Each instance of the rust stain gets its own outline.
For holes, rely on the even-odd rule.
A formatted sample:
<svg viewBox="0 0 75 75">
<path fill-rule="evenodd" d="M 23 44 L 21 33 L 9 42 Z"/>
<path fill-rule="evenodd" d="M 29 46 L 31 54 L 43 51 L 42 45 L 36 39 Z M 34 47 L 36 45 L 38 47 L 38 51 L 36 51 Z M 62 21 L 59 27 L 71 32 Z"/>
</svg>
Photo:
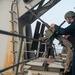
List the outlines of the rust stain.
<svg viewBox="0 0 75 75">
<path fill-rule="evenodd" d="M 14 59 L 14 54 L 10 52 L 13 51 L 13 45 L 11 41 L 12 39 L 11 35 L 8 39 L 7 47 L 5 57 L 4 64 L 4 68 L 8 67 L 12 65 L 13 65 Z"/>
</svg>

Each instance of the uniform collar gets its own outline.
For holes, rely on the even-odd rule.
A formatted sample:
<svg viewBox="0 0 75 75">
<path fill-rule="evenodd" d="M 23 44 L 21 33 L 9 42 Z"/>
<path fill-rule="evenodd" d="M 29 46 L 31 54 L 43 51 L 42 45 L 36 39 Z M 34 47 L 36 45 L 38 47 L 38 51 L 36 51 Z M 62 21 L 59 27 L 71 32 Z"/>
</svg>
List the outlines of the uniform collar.
<svg viewBox="0 0 75 75">
<path fill-rule="evenodd" d="M 75 23 L 75 20 L 71 23 L 71 24 Z"/>
</svg>

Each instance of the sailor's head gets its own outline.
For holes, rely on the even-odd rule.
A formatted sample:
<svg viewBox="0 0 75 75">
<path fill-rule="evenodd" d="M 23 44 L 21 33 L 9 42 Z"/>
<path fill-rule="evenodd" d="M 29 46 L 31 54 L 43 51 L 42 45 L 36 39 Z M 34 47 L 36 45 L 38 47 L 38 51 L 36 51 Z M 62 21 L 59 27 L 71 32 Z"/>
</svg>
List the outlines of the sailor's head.
<svg viewBox="0 0 75 75">
<path fill-rule="evenodd" d="M 64 17 L 69 24 L 73 22 L 75 19 L 75 12 L 71 11 L 68 11 L 65 15 Z"/>
</svg>

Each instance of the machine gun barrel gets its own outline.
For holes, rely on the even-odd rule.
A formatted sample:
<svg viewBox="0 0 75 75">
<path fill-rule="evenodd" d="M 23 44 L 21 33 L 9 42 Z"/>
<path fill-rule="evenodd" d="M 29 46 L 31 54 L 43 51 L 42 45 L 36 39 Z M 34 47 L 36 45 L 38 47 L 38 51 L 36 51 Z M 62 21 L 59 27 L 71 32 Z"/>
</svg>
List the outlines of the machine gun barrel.
<svg viewBox="0 0 75 75">
<path fill-rule="evenodd" d="M 66 21 L 64 20 L 59 26 L 61 27 Z"/>
<path fill-rule="evenodd" d="M 24 7 L 30 12 L 38 19 L 50 30 L 50 28 L 49 24 L 48 24 L 40 18 L 38 17 L 37 16 L 34 12 L 33 12 L 26 6 Z M 66 21 L 65 20 L 58 26 L 62 26 Z M 51 31 L 52 33 L 52 30 Z"/>
</svg>

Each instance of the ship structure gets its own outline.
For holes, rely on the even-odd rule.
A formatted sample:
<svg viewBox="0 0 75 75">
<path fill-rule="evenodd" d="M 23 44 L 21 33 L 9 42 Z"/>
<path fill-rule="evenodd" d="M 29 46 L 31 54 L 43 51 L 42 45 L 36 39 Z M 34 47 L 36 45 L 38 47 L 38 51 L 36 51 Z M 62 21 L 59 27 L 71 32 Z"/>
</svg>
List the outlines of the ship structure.
<svg viewBox="0 0 75 75">
<path fill-rule="evenodd" d="M 66 55 L 67 54 L 60 54 L 62 55 L 56 53 L 55 47 L 53 43 L 54 37 L 55 39 L 53 32 L 46 30 L 47 35 L 46 33 L 45 37 L 44 36 L 45 27 L 49 28 L 49 25 L 43 21 L 40 17 L 46 12 L 59 2 L 61 1 L 59 0 L 48 0 L 46 3 L 45 0 L 0 0 L 0 25 L 3 25 L 3 29 L 1 26 L 0 29 L 0 41 L 2 42 L 1 45 L 1 55 L 0 59 L 2 63 L 0 63 L 1 64 L 0 73 L 2 75 L 53 75 L 63 75 L 64 71 L 64 66 Z M 66 45 L 64 42 L 64 41 L 68 41 L 61 36 L 59 35 L 57 36 L 60 42 L 62 41 L 63 45 L 64 43 L 67 48 L 68 46 L 69 45 L 70 48 L 72 46 L 70 42 L 67 42 L 70 44 Z M 41 21 L 36 21 L 36 25 L 34 35 L 33 37 L 32 34 L 31 24 L 38 19 Z M 42 40 L 46 40 L 47 38 L 47 41 L 45 42 Z M 2 61 L 1 59 L 2 57 Z M 64 63 L 63 61 L 64 59 Z M 51 35 L 48 35 L 49 34 Z"/>
</svg>

